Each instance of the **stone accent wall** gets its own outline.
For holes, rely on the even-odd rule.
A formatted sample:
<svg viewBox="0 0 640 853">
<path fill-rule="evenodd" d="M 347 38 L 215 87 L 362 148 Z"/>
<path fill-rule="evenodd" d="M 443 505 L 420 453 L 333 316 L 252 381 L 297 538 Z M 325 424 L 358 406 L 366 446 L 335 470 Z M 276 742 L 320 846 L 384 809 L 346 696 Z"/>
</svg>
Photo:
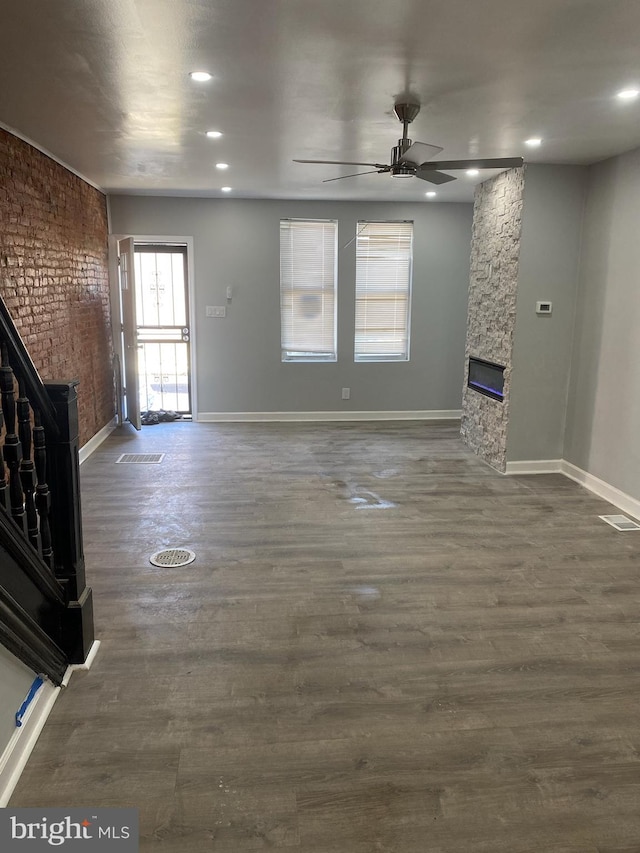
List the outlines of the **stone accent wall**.
<svg viewBox="0 0 640 853">
<path fill-rule="evenodd" d="M 106 202 L 104 195 L 48 157 L 14 136 L 0 129 L 0 292 L 44 381 L 78 379 L 80 441 L 83 445 L 114 416 L 114 391 L 108 272 L 108 232 Z"/>
<path fill-rule="evenodd" d="M 480 185 L 475 194 L 471 252 L 469 300 L 461 429 L 463 440 L 471 449 L 499 471 L 505 471 L 513 340 L 515 326 L 524 180 L 524 168 L 507 171 Z M 504 401 L 496 401 L 467 387 L 468 361 L 470 355 L 506 366 Z"/>
</svg>

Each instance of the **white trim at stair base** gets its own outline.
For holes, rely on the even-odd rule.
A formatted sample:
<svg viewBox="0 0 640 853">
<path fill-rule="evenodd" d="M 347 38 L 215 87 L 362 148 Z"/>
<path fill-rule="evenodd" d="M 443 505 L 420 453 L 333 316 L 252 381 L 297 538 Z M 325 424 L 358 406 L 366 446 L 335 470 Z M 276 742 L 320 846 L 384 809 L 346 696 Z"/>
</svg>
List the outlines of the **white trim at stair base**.
<svg viewBox="0 0 640 853">
<path fill-rule="evenodd" d="M 73 664 L 69 665 L 61 683 L 61 687 L 66 687 L 68 684 L 73 673 L 79 671 L 88 671 L 93 663 L 94 661 L 100 646 L 100 640 L 94 640 L 86 659 L 82 664 Z"/>
<path fill-rule="evenodd" d="M 640 520 L 640 501 L 571 463 L 561 460 L 561 473 L 583 486 L 601 498 L 607 501 L 626 513 Z"/>
<path fill-rule="evenodd" d="M 42 686 L 29 706 L 22 721 L 22 726 L 16 728 L 0 759 L 0 807 L 6 807 L 49 715 L 62 689 L 45 680 Z"/>
<path fill-rule="evenodd" d="M 561 473 L 563 460 L 559 459 L 553 460 L 528 460 L 509 462 L 506 463 L 505 475 L 519 475 L 551 473 Z"/>
<path fill-rule="evenodd" d="M 106 439 L 117 426 L 117 417 L 115 417 L 110 421 L 100 430 L 84 445 L 79 449 L 79 464 L 82 464 Z"/>
<path fill-rule="evenodd" d="M 197 422 L 317 422 L 340 421 L 375 421 L 398 420 L 444 420 L 461 418 L 461 410 L 417 410 L 415 411 L 352 411 L 348 412 L 334 411 L 280 412 L 200 412 L 197 416 Z"/>
<path fill-rule="evenodd" d="M 63 687 L 66 687 L 73 672 L 79 670 L 87 670 L 93 661 L 100 645 L 99 641 L 95 641 L 84 664 L 68 666 L 61 687 L 54 685 L 46 679 L 27 709 L 21 727 L 17 727 L 0 757 L 0 808 L 6 807 L 57 699 Z"/>
</svg>

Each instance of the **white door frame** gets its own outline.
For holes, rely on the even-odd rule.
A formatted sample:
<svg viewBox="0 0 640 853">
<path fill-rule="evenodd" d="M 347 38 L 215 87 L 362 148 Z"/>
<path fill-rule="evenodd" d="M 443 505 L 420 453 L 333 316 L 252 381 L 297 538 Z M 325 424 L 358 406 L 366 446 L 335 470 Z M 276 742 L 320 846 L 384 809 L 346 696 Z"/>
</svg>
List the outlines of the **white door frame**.
<svg viewBox="0 0 640 853">
<path fill-rule="evenodd" d="M 114 344 L 114 351 L 118 352 L 115 342 L 121 339 L 120 319 L 121 313 L 117 259 L 117 247 L 118 241 L 130 237 L 137 243 L 172 244 L 185 245 L 187 250 L 187 279 L 189 310 L 190 345 L 190 365 L 192 420 L 198 421 L 196 356 L 196 323 L 194 264 L 194 239 L 190 236 L 115 234 L 109 234 L 109 268 L 111 303 L 112 333 Z"/>
</svg>

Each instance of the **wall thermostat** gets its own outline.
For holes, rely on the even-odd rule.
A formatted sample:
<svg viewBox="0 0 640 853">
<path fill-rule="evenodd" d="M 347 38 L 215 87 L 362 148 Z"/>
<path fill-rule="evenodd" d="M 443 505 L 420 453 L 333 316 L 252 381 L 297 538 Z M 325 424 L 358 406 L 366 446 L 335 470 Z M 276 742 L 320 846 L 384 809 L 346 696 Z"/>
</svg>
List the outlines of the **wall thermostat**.
<svg viewBox="0 0 640 853">
<path fill-rule="evenodd" d="M 548 301 L 537 301 L 536 304 L 536 313 L 542 315 L 548 315 L 552 313 L 552 302 Z"/>
</svg>

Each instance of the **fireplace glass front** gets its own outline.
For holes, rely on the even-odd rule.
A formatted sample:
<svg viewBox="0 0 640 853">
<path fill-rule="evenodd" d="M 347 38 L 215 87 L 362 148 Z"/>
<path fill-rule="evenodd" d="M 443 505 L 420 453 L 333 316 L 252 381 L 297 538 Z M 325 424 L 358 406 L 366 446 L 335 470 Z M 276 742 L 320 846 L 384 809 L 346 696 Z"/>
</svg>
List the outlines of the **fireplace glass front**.
<svg viewBox="0 0 640 853">
<path fill-rule="evenodd" d="M 467 385 L 480 393 L 500 401 L 504 400 L 504 373 L 505 367 L 497 364 L 470 356 L 469 363 L 468 381 Z"/>
</svg>

